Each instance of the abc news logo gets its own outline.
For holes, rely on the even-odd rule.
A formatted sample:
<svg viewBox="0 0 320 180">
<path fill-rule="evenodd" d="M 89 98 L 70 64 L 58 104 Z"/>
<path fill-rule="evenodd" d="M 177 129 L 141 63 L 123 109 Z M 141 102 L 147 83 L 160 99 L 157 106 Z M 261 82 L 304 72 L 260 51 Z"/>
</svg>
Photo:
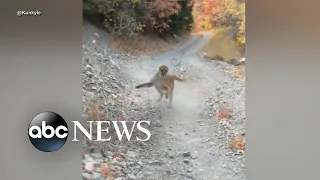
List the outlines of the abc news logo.
<svg viewBox="0 0 320 180">
<path fill-rule="evenodd" d="M 35 117 L 30 123 L 28 129 L 28 133 L 29 139 L 32 145 L 39 150 L 45 152 L 53 152 L 58 150 L 64 146 L 67 141 L 68 137 L 68 126 L 66 122 L 59 114 L 52 112 L 42 112 Z M 111 137 L 107 139 L 102 139 L 102 132 L 108 132 L 108 128 L 102 130 L 102 123 L 107 123 L 108 125 L 112 122 L 119 140 L 120 142 L 123 138 L 124 133 L 129 141 L 130 141 L 132 133 L 136 123 L 137 123 L 137 129 L 147 135 L 147 139 L 141 139 L 138 137 L 136 137 L 137 141 L 146 141 L 150 139 L 151 135 L 150 131 L 141 126 L 141 123 L 146 123 L 150 126 L 150 121 L 138 121 L 140 122 L 133 121 L 133 126 L 130 134 L 126 125 L 126 121 L 101 121 L 97 121 L 97 139 L 93 141 L 110 141 Z M 90 123 L 90 127 L 89 132 L 77 121 L 71 121 L 74 125 L 74 136 L 72 141 L 79 141 L 76 137 L 77 128 L 92 142 L 92 125 L 93 121 L 87 121 Z M 119 128 L 118 123 L 122 124 L 123 132 L 121 132 Z"/>
</svg>

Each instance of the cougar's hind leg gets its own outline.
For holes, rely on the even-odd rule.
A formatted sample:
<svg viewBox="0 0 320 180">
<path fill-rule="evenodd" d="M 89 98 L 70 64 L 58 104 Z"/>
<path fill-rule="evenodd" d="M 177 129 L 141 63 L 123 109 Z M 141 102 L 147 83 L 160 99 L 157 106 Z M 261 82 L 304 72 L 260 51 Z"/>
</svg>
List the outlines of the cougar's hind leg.
<svg viewBox="0 0 320 180">
<path fill-rule="evenodd" d="M 170 102 L 169 107 L 173 106 L 172 105 L 173 93 L 171 92 L 173 91 L 169 92 L 169 96 Z"/>
<path fill-rule="evenodd" d="M 170 101 L 169 107 L 172 107 L 173 93 L 174 87 L 172 87 L 168 92 L 169 97 Z"/>
<path fill-rule="evenodd" d="M 165 93 L 165 97 L 167 100 L 169 96 L 169 92 L 167 90 Z"/>
<path fill-rule="evenodd" d="M 164 94 L 162 93 L 160 93 L 160 96 L 157 100 L 157 102 L 160 102 L 162 99 Z"/>
<path fill-rule="evenodd" d="M 170 95 L 169 92 L 170 94 L 171 88 L 169 87 L 165 87 L 165 96 L 167 100 Z"/>
</svg>

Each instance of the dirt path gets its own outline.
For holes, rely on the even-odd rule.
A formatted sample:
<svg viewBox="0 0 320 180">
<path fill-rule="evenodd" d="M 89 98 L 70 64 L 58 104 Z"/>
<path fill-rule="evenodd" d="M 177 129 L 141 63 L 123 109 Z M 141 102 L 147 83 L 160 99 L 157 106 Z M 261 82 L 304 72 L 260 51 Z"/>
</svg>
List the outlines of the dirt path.
<svg viewBox="0 0 320 180">
<path fill-rule="evenodd" d="M 84 26 L 83 65 L 83 91 L 84 115 L 89 121 L 91 115 L 87 113 L 88 107 L 99 105 L 100 118 L 117 119 L 127 110 L 129 111 L 126 115 L 127 120 L 151 120 L 151 139 L 146 142 L 126 141 L 120 142 L 116 140 L 106 143 L 98 143 L 94 145 L 98 147 L 108 156 L 103 157 L 97 152 L 91 152 L 91 145 L 84 145 L 86 154 L 83 161 L 84 166 L 83 177 L 87 179 L 106 179 L 106 176 L 101 174 L 101 165 L 106 162 L 111 173 L 106 175 L 114 178 L 114 180 L 182 180 L 186 179 L 203 180 L 244 180 L 244 155 L 239 151 L 231 151 L 227 146 L 236 135 L 244 133 L 244 101 L 245 97 L 244 88 L 244 80 L 234 78 L 225 73 L 234 69 L 231 65 L 219 62 L 209 61 L 197 54 L 209 38 L 210 34 L 198 35 L 192 35 L 189 39 L 185 40 L 171 50 L 137 60 L 128 55 L 124 55 L 111 48 L 110 38 L 105 32 L 85 22 Z M 190 81 L 181 83 L 177 82 L 174 93 L 172 109 L 167 108 L 169 102 L 165 99 L 157 103 L 158 94 L 154 88 L 134 89 L 135 85 L 142 82 L 149 81 L 157 70 L 159 66 L 164 64 L 168 66 L 170 74 L 183 75 L 189 77 Z M 216 116 L 220 108 L 221 102 L 226 102 L 230 111 L 231 118 L 217 119 Z"/>
<path fill-rule="evenodd" d="M 175 89 L 172 109 L 167 109 L 168 101 L 163 99 L 159 104 L 161 112 L 159 121 L 162 126 L 154 128 L 150 141 L 146 143 L 147 150 L 143 153 L 139 153 L 140 165 L 140 169 L 131 168 L 137 179 L 160 180 L 196 179 L 197 180 L 213 180 L 217 179 L 221 180 L 228 179 L 239 180 L 244 179 L 244 173 L 241 167 L 243 156 L 238 155 L 230 151 L 226 146 L 228 139 L 236 128 L 227 130 L 228 123 L 222 124 L 208 115 L 216 110 L 224 83 L 230 81 L 230 77 L 226 75 L 219 69 L 215 69 L 214 65 L 204 61 L 198 54 L 199 51 L 207 41 L 211 35 L 205 33 L 204 36 L 194 35 L 187 41 L 181 45 L 167 52 L 159 54 L 151 58 L 145 58 L 135 64 L 130 66 L 131 71 L 130 75 L 138 82 L 148 81 L 156 71 L 159 66 L 165 63 L 169 68 L 169 73 L 179 75 L 184 74 L 189 77 L 193 77 L 194 81 L 182 83 L 177 82 Z M 139 94 L 149 100 L 154 100 L 154 104 L 158 95 L 154 88 L 136 90 Z M 205 93 L 202 96 L 201 91 Z"/>
</svg>

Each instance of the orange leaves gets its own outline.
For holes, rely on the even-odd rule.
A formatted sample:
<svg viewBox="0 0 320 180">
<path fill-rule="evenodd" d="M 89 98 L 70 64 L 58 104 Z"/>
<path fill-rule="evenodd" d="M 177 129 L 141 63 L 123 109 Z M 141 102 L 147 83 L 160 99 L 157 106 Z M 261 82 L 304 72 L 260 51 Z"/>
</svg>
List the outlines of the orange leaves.
<svg viewBox="0 0 320 180">
<path fill-rule="evenodd" d="M 112 173 L 110 168 L 108 164 L 106 163 L 102 163 L 101 165 L 101 169 L 100 173 L 102 177 L 108 177 L 105 179 L 110 180 L 114 180 L 113 175 L 113 173 Z"/>
<path fill-rule="evenodd" d="M 101 169 L 101 175 L 105 175 L 106 176 L 110 174 L 110 172 L 111 172 L 109 167 L 105 167 Z"/>
<path fill-rule="evenodd" d="M 232 74 L 236 77 L 241 78 L 245 77 L 244 76 L 244 72 L 240 71 L 236 71 Z"/>
<path fill-rule="evenodd" d="M 217 0 L 208 0 L 210 1 L 205 1 L 204 6 L 204 13 L 207 15 L 212 16 L 215 12 L 214 13 L 216 6 L 217 8 L 218 2 Z"/>
<path fill-rule="evenodd" d="M 245 138 L 241 136 L 236 138 L 228 145 L 230 146 L 227 146 L 231 149 L 236 150 L 240 150 L 244 151 L 245 149 Z"/>
<path fill-rule="evenodd" d="M 228 118 L 230 117 L 230 113 L 227 107 L 228 107 L 228 106 L 227 102 L 222 102 L 221 101 L 220 106 L 219 112 L 216 117 L 218 119 Z"/>
<path fill-rule="evenodd" d="M 178 0 L 154 0 L 151 5 L 149 11 L 150 14 L 152 18 L 151 18 L 153 26 L 156 29 L 158 29 L 158 31 L 162 31 L 165 29 L 169 28 L 168 22 L 169 17 L 175 14 L 178 14 L 181 8 L 180 4 L 179 4 Z"/>
<path fill-rule="evenodd" d="M 219 114 L 215 117 L 218 119 L 221 119 L 230 117 L 229 113 L 224 111 L 224 112 L 217 113 Z"/>
<path fill-rule="evenodd" d="M 236 77 L 239 78 L 244 78 L 245 76 L 245 67 L 244 66 L 240 66 L 234 70 L 231 74 L 231 75 Z"/>
<path fill-rule="evenodd" d="M 163 11 L 161 12 L 166 12 L 166 17 L 168 17 L 176 13 L 180 10 L 181 6 L 178 4 L 178 0 L 154 0 L 151 5 L 151 12 L 158 12 Z"/>
<path fill-rule="evenodd" d="M 112 155 L 113 158 L 117 158 L 120 157 L 120 154 L 118 153 Z"/>
<path fill-rule="evenodd" d="M 214 14 L 217 13 L 218 2 L 220 2 L 217 0 L 195 0 L 194 3 L 193 12 L 193 16 L 195 20 L 194 22 L 194 26 L 196 31 L 206 30 L 210 30 L 213 26 L 211 25 L 213 25 L 211 21 Z"/>
</svg>

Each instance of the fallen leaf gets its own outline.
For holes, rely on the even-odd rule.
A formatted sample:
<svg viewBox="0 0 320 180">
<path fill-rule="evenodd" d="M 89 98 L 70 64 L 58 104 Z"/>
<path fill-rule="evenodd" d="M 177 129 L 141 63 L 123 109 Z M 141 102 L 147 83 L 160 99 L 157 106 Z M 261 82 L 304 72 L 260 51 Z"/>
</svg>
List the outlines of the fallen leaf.
<svg viewBox="0 0 320 180">
<path fill-rule="evenodd" d="M 243 137 L 237 137 L 239 138 L 235 138 L 235 140 L 231 143 L 230 143 L 228 147 L 231 149 L 236 150 L 236 149 L 241 150 L 243 150 L 244 152 L 245 148 L 245 138 Z"/>
<path fill-rule="evenodd" d="M 216 116 L 218 120 L 219 119 L 226 118 L 230 116 L 228 112 L 224 111 L 222 112 L 221 112 Z"/>
<path fill-rule="evenodd" d="M 121 156 L 119 155 L 121 154 L 117 153 L 112 156 L 113 158 L 117 158 Z"/>
<path fill-rule="evenodd" d="M 120 122 L 121 121 L 125 120 L 125 118 L 122 114 L 119 118 Z"/>
<path fill-rule="evenodd" d="M 109 167 L 105 167 L 101 169 L 101 175 L 109 175 L 110 173 L 110 168 Z"/>
</svg>

